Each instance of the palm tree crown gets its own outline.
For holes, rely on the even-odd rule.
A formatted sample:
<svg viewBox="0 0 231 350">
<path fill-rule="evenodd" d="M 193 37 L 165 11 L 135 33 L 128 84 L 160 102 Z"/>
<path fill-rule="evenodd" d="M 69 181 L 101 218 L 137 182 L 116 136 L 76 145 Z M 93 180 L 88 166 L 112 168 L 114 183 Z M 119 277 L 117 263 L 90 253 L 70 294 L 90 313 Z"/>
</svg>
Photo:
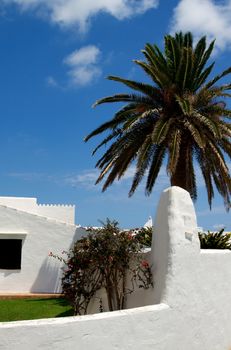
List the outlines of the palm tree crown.
<svg viewBox="0 0 231 350">
<path fill-rule="evenodd" d="M 101 171 L 96 184 L 106 177 L 103 187 L 103 191 L 112 184 L 115 179 L 120 179 L 132 163 L 136 161 L 136 170 L 129 194 L 133 194 L 143 177 L 147 173 L 146 186 L 146 194 L 150 194 L 154 185 L 164 159 L 167 158 L 167 171 L 172 186 L 179 186 L 189 191 L 191 197 L 195 200 L 197 196 L 197 189 L 194 165 L 195 159 L 201 169 L 205 183 L 210 207 L 214 193 L 214 184 L 224 200 L 226 208 L 230 208 L 231 181 L 228 167 L 224 158 L 224 154 L 231 158 L 231 146 L 230 142 L 231 128 L 229 121 L 231 112 L 226 106 L 223 99 L 231 97 L 231 84 L 216 85 L 221 78 L 231 73 L 231 67 L 212 79 L 208 81 L 208 77 L 213 69 L 214 63 L 207 65 L 214 46 L 214 41 L 206 47 L 206 38 L 202 37 L 194 47 L 191 33 L 178 33 L 173 36 L 169 35 L 165 36 L 165 47 L 163 53 L 156 45 L 146 44 L 144 51 L 145 61 L 135 60 L 134 62 L 142 68 L 151 80 L 151 84 L 142 83 L 110 75 L 108 79 L 119 82 L 134 90 L 134 93 L 125 93 L 103 98 L 97 101 L 95 105 L 114 102 L 125 102 L 124 106 L 117 112 L 111 120 L 101 125 L 86 137 L 85 141 L 105 131 L 110 131 L 93 152 L 93 154 L 101 147 L 109 142 L 111 143 L 96 165 Z"/>
</svg>

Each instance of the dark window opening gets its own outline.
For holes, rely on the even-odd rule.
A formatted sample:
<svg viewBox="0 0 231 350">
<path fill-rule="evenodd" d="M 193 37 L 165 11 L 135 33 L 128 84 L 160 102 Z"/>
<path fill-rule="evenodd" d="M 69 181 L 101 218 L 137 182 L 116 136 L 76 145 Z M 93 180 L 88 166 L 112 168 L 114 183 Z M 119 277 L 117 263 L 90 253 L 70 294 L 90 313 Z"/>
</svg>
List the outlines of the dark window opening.
<svg viewBox="0 0 231 350">
<path fill-rule="evenodd" d="M 21 258 L 22 244 L 22 240 L 20 239 L 0 239 L 0 269 L 10 269 L 12 270 L 17 269 L 21 269 Z"/>
</svg>

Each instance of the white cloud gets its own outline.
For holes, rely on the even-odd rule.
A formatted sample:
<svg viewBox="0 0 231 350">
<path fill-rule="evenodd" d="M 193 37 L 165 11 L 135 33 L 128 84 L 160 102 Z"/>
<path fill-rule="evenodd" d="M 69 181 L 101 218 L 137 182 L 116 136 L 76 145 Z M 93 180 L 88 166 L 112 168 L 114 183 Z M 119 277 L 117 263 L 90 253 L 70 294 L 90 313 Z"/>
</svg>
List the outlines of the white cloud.
<svg viewBox="0 0 231 350">
<path fill-rule="evenodd" d="M 171 30 L 172 32 L 179 31 L 189 31 L 193 32 L 196 38 L 206 34 L 209 40 L 216 38 L 216 47 L 222 50 L 227 49 L 231 44 L 231 0 L 218 1 L 210 0 L 180 0 L 178 4 L 174 10 L 173 21 L 172 19 Z"/>
<path fill-rule="evenodd" d="M 100 171 L 96 169 L 90 170 L 84 170 L 77 174 L 73 174 L 65 177 L 64 182 L 68 185 L 76 188 L 80 187 L 90 191 L 94 190 L 101 193 L 104 180 L 96 186 L 95 183 L 99 176 Z M 104 192 L 105 199 L 110 198 L 110 196 L 115 197 L 116 202 L 121 197 L 129 199 L 128 195 L 136 169 L 136 165 L 131 165 L 126 171 L 124 175 L 119 180 L 115 180 L 111 187 L 107 189 L 106 194 Z M 170 186 L 170 182 L 163 165 L 160 170 L 159 175 L 154 186 L 153 191 L 155 194 Z M 147 178 L 146 173 L 143 180 L 138 187 L 135 193 L 135 197 L 140 194 L 144 197 L 145 190 L 145 186 Z"/>
<path fill-rule="evenodd" d="M 71 54 L 69 56 L 65 58 L 64 62 L 70 66 L 83 65 L 95 64 L 97 60 L 100 53 L 100 51 L 96 46 L 90 45 L 88 46 L 86 46 L 78 50 L 76 50 Z"/>
<path fill-rule="evenodd" d="M 203 210 L 198 212 L 197 216 L 200 217 L 210 216 L 213 215 L 224 214 L 226 213 L 225 208 L 224 206 L 214 206 L 216 207 L 212 207 L 211 211 L 210 209 Z"/>
<path fill-rule="evenodd" d="M 64 63 L 70 68 L 68 72 L 70 86 L 84 86 L 89 84 L 99 77 L 102 73 L 101 68 L 97 65 L 100 57 L 101 52 L 97 47 L 93 45 L 89 45 L 76 50 L 64 59 Z"/>
<path fill-rule="evenodd" d="M 42 182 L 51 181 L 55 181 L 55 176 L 46 174 L 45 173 L 27 172 L 22 173 L 20 172 L 11 172 L 13 173 L 9 173 L 8 176 L 11 177 L 25 181 L 31 182 L 44 181 Z"/>
<path fill-rule="evenodd" d="M 218 231 L 220 231 L 220 230 L 225 228 L 225 225 L 223 224 L 216 224 L 212 226 L 214 227 L 213 228 Z"/>
<path fill-rule="evenodd" d="M 31 10 L 35 11 L 41 15 L 41 13 L 47 17 L 52 22 L 66 27 L 77 26 L 82 31 L 86 31 L 91 18 L 101 12 L 107 13 L 120 20 L 144 13 L 148 10 L 158 6 L 158 0 L 1 0 L 5 4 L 17 4 L 23 11 L 27 11 Z"/>
<path fill-rule="evenodd" d="M 99 172 L 96 170 L 84 170 L 86 171 L 82 171 L 81 174 L 75 174 L 69 175 L 65 177 L 64 182 L 68 185 L 75 188 L 78 187 L 82 187 L 86 189 L 93 189 L 95 186 L 95 182 L 97 179 L 99 175 Z"/>
<path fill-rule="evenodd" d="M 78 86 L 84 86 L 90 84 L 90 83 L 101 75 L 101 69 L 97 67 L 81 66 L 80 67 L 76 67 L 76 68 L 69 71 L 68 74 L 70 77 L 70 79 L 71 85 Z"/>
<path fill-rule="evenodd" d="M 129 167 L 124 174 L 123 177 L 121 177 L 120 181 L 126 180 L 130 180 L 134 177 L 136 169 L 137 168 L 133 165 Z"/>
<path fill-rule="evenodd" d="M 65 183 L 72 186 L 73 187 L 82 187 L 86 189 L 90 189 L 94 188 L 97 190 L 101 191 L 102 186 L 98 185 L 99 186 L 95 186 L 95 183 L 100 173 L 98 169 L 95 169 L 91 170 L 84 170 L 79 174 L 74 174 L 66 177 L 65 179 Z M 115 185 L 122 185 L 122 184 L 125 180 L 129 180 L 134 177 L 135 171 L 135 167 L 131 166 L 126 172 L 122 178 L 117 182 L 115 182 Z"/>
<path fill-rule="evenodd" d="M 51 76 L 50 76 L 48 77 L 47 77 L 46 81 L 48 86 L 54 87 L 58 87 L 58 84 L 56 80 Z"/>
</svg>

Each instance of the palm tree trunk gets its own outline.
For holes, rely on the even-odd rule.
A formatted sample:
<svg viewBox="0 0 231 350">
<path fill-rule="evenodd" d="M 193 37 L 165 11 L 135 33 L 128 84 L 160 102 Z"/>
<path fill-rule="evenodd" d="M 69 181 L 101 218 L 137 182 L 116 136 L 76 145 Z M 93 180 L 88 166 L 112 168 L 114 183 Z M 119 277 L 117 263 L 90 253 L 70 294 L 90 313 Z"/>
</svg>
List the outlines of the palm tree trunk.
<svg viewBox="0 0 231 350">
<path fill-rule="evenodd" d="M 188 176 L 189 176 L 187 166 L 187 149 L 186 144 L 187 146 L 187 140 L 183 140 L 182 139 L 181 144 L 179 157 L 174 174 L 170 177 L 171 186 L 178 186 L 188 191 L 190 190 L 188 187 L 187 175 Z"/>
</svg>

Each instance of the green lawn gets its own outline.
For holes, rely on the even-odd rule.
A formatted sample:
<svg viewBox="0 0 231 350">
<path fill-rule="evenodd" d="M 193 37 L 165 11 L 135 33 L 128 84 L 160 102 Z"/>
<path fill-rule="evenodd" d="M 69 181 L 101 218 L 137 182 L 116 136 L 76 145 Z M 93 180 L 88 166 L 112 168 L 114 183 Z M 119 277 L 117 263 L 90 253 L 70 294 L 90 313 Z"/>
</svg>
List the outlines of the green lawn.
<svg viewBox="0 0 231 350">
<path fill-rule="evenodd" d="M 69 304 L 65 300 L 60 298 L 52 299 L 46 299 L 38 298 L 36 299 L 12 299 L 0 300 L 0 322 L 14 321 L 21 320 L 27 320 L 44 318 L 48 318 L 69 316 L 73 316 L 73 311 Z"/>
</svg>

